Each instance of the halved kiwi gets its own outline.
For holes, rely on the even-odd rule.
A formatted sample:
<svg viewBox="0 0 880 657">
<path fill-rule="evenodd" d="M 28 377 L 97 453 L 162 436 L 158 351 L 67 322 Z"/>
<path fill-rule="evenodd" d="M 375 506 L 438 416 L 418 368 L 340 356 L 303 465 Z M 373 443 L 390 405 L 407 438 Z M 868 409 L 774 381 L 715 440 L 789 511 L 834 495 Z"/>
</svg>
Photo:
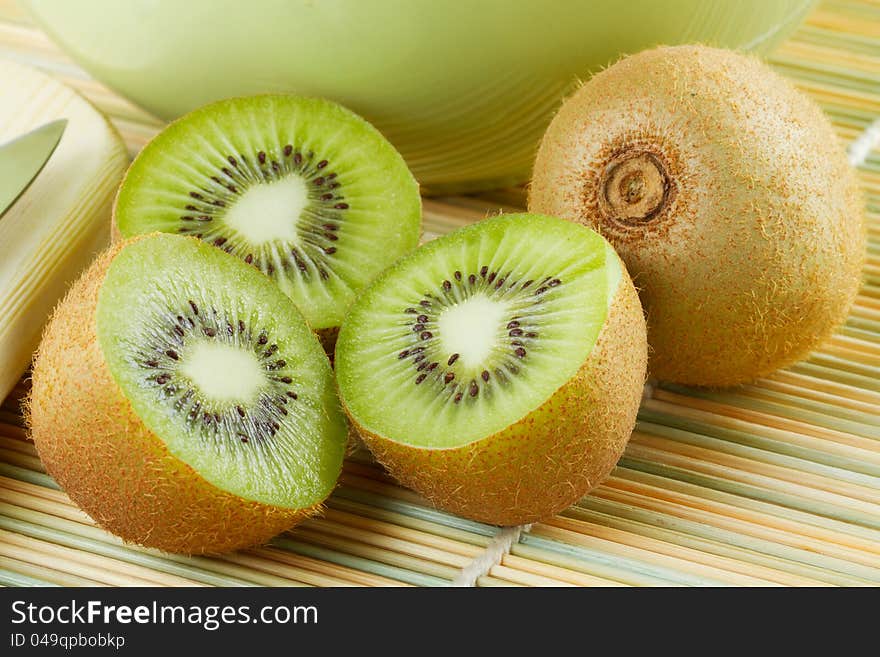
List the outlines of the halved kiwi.
<svg viewBox="0 0 880 657">
<path fill-rule="evenodd" d="M 598 233 L 562 220 L 538 215 L 506 215 L 486 220 L 428 243 L 390 268 L 356 302 L 340 331 L 336 349 L 336 376 L 343 405 L 365 443 L 397 479 L 428 497 L 436 506 L 495 525 L 525 523 L 559 512 L 599 483 L 616 463 L 632 430 L 644 380 L 647 354 L 645 323 L 634 287 L 614 251 Z"/>
<path fill-rule="evenodd" d="M 235 258 L 191 238 L 156 234 L 113 246 L 84 274 L 53 314 L 35 361 L 29 411 L 31 434 L 48 471 L 77 503 L 99 523 L 125 540 L 174 552 L 213 553 L 261 543 L 311 513 L 331 491 L 340 472 L 347 433 L 328 362 L 317 339 L 291 301 L 263 275 Z"/>
<path fill-rule="evenodd" d="M 236 256 L 269 275 L 298 306 L 314 330 L 332 332 L 359 291 L 382 270 L 419 243 L 421 205 L 418 186 L 400 155 L 370 123 L 331 101 L 285 95 L 268 95 L 225 100 L 200 108 L 170 125 L 146 146 L 133 163 L 119 191 L 114 210 L 115 225 L 123 237 L 158 231 L 194 236 Z"/>
</svg>

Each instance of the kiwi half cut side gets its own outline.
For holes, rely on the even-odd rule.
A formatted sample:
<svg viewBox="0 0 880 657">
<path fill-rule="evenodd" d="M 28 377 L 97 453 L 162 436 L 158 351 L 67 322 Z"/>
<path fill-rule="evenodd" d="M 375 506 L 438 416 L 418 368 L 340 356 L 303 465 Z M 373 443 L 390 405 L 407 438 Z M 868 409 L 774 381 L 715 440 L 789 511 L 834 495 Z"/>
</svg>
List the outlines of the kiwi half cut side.
<svg viewBox="0 0 880 657">
<path fill-rule="evenodd" d="M 314 330 L 332 333 L 359 291 L 382 270 L 419 243 L 421 203 L 418 186 L 401 156 L 370 123 L 331 101 L 285 95 L 268 95 L 224 100 L 198 109 L 172 124 L 151 141 L 135 159 L 119 191 L 114 210 L 115 227 L 124 238 L 157 231 L 194 236 L 244 260 L 269 276 L 293 299 Z"/>
<path fill-rule="evenodd" d="M 240 261 L 192 238 L 155 234 L 113 246 L 82 276 L 53 315 L 35 361 L 29 415 L 32 437 L 47 469 L 74 501 L 104 527 L 131 542 L 174 552 L 216 553 L 261 543 L 310 514 L 330 493 L 340 472 L 348 429 L 337 399 L 330 366 L 316 337 L 294 305 L 269 279 Z"/>
<path fill-rule="evenodd" d="M 502 215 L 464 228 L 426 244 L 381 275 L 356 302 L 341 329 L 336 347 L 336 375 L 343 406 L 365 443 L 398 480 L 426 496 L 439 507 L 479 521 L 507 525 L 534 521 L 562 510 L 598 484 L 617 461 L 632 431 L 644 381 L 647 355 L 645 322 L 635 289 L 619 259 L 605 240 L 593 231 L 559 219 L 537 215 Z"/>
</svg>

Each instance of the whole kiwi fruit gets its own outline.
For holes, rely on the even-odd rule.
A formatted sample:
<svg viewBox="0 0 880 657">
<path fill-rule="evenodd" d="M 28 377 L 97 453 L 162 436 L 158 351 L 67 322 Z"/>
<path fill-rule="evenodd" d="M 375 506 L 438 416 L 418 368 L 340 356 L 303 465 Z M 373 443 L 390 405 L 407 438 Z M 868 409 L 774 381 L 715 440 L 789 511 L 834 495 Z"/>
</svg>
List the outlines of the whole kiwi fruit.
<svg viewBox="0 0 880 657">
<path fill-rule="evenodd" d="M 529 196 L 530 210 L 566 218 L 597 229 L 615 246 L 639 288 L 648 317 L 648 338 L 651 349 L 649 372 L 658 379 L 701 386 L 726 386 L 751 381 L 807 356 L 844 320 L 859 288 L 866 238 L 860 197 L 854 173 L 828 120 L 814 103 L 755 57 L 703 46 L 660 47 L 624 59 L 590 79 L 562 107 L 546 132 L 537 154 Z"/>
</svg>

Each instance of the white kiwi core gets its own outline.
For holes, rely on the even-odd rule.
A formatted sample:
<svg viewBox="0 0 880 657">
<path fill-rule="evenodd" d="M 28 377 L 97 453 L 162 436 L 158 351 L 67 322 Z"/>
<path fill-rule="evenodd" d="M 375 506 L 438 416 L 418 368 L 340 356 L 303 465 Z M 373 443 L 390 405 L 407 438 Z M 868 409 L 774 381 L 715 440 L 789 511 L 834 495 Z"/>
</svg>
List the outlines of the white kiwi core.
<svg viewBox="0 0 880 657">
<path fill-rule="evenodd" d="M 259 245 L 276 241 L 297 242 L 297 224 L 303 211 L 309 203 L 307 183 L 301 176 L 291 174 L 280 180 L 266 184 L 252 185 L 228 210 L 223 217 L 223 221 L 252 245 Z"/>
<path fill-rule="evenodd" d="M 438 331 L 443 350 L 449 354 L 459 354 L 462 366 L 469 369 L 480 367 L 486 362 L 496 343 L 498 334 L 508 313 L 507 305 L 491 299 L 484 295 L 480 294 L 471 297 L 443 311 L 438 318 Z"/>
<path fill-rule="evenodd" d="M 189 346 L 183 354 L 180 372 L 190 379 L 204 397 L 223 403 L 248 403 L 255 399 L 266 382 L 265 374 L 254 354 L 234 346 L 213 341 L 197 341 Z"/>
</svg>

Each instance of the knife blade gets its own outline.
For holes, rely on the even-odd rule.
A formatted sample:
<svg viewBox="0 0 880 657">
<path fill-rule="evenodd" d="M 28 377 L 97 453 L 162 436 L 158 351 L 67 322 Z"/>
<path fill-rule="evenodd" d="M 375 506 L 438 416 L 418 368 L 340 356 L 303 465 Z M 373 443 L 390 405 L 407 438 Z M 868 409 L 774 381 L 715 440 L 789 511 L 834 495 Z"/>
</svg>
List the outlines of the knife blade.
<svg viewBox="0 0 880 657">
<path fill-rule="evenodd" d="M 67 124 L 67 119 L 59 119 L 43 125 L 0 146 L 0 219 L 24 192 L 39 174 L 55 150 L 63 134 Z"/>
</svg>

